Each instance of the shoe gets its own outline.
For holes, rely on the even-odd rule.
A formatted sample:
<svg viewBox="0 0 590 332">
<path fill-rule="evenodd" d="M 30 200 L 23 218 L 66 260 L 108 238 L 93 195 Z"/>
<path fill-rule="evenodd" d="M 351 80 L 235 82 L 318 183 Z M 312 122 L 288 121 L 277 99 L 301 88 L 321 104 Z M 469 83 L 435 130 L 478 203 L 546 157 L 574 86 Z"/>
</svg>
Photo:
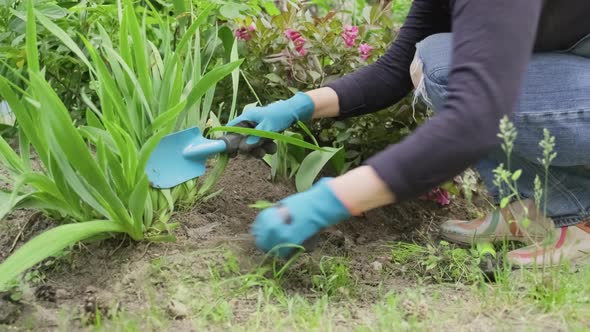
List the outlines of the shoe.
<svg viewBox="0 0 590 332">
<path fill-rule="evenodd" d="M 557 228 L 551 236 L 540 242 L 507 253 L 507 260 L 514 266 L 518 266 L 524 268 L 555 266 L 566 262 L 575 263 L 584 258 L 590 257 L 590 222 L 585 222 L 574 226 Z"/>
<path fill-rule="evenodd" d="M 521 202 L 516 201 L 501 209 L 497 209 L 488 215 L 478 219 L 468 221 L 458 220 L 449 220 L 441 225 L 441 237 L 451 242 L 469 245 L 480 242 L 498 242 L 506 240 L 513 241 L 518 241 L 526 244 L 530 244 L 541 241 L 554 230 L 552 219 L 542 217 L 531 200 L 525 200 Z"/>
</svg>

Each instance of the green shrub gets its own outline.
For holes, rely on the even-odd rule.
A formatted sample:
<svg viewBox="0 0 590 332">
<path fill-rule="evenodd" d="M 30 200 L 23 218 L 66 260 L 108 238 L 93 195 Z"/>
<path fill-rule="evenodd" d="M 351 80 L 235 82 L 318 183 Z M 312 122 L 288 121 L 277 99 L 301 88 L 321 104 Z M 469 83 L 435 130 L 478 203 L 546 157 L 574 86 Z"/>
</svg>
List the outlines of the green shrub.
<svg viewBox="0 0 590 332">
<path fill-rule="evenodd" d="M 200 186 L 193 181 L 171 190 L 155 191 L 149 188 L 145 167 L 149 156 L 161 137 L 175 130 L 195 125 L 205 126 L 212 110 L 212 101 L 217 82 L 236 71 L 241 61 L 223 63 L 223 59 L 214 58 L 210 47 L 218 46 L 217 35 L 201 50 L 199 26 L 209 18 L 209 11 L 201 10 L 177 41 L 170 29 L 172 19 L 145 9 L 141 10 L 142 24 L 131 0 L 125 0 L 118 13 L 120 19 L 118 44 L 113 43 L 107 30 L 97 23 L 96 28 L 101 39 L 101 47 L 97 49 L 83 36 L 84 52 L 66 32 L 33 7 L 33 0 L 28 0 L 27 5 L 26 48 L 28 77 L 20 76 L 29 88 L 24 90 L 13 84 L 8 78 L 0 76 L 0 96 L 7 101 L 15 114 L 19 125 L 19 150 L 15 152 L 4 139 L 0 139 L 0 161 L 10 173 L 9 183 L 13 183 L 12 193 L 1 192 L 0 218 L 15 207 L 36 207 L 67 224 L 49 230 L 24 245 L 0 265 L 0 289 L 19 273 L 77 241 L 113 233 L 125 233 L 135 240 L 170 240 L 169 230 L 175 225 L 167 223 L 178 200 L 202 197 L 219 175 L 227 160 L 219 162 L 209 178 Z M 86 104 L 86 126 L 76 127 L 66 106 L 49 84 L 40 65 L 36 21 L 56 37 L 87 66 L 92 78 L 90 84 L 99 99 L 97 104 L 83 92 L 82 97 Z M 156 44 L 147 36 L 148 14 L 153 24 L 160 26 L 160 38 Z M 36 154 L 41 164 L 40 169 L 32 168 L 30 155 Z M 234 48 L 231 58 L 238 58 Z"/>
</svg>

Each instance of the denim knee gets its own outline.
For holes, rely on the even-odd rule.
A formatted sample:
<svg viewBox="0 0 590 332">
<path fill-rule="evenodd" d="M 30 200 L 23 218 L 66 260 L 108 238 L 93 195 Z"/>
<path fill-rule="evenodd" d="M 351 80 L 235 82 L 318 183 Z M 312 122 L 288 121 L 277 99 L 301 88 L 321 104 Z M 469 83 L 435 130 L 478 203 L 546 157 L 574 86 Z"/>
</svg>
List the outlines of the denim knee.
<svg viewBox="0 0 590 332">
<path fill-rule="evenodd" d="M 423 76 L 416 88 L 416 96 L 421 98 L 436 112 L 441 108 L 447 93 L 446 88 L 448 81 L 451 63 L 452 47 L 452 33 L 442 33 L 429 36 L 417 44 L 416 59 L 421 63 Z"/>
</svg>

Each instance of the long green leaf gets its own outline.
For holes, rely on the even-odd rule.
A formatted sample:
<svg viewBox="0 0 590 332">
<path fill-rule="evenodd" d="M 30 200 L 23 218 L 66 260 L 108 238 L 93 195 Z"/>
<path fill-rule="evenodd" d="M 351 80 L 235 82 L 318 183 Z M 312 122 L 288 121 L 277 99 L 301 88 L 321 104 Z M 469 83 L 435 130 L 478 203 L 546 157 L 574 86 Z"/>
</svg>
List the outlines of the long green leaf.
<svg viewBox="0 0 590 332">
<path fill-rule="evenodd" d="M 192 90 L 187 98 L 187 109 L 191 110 L 200 99 L 208 90 L 222 79 L 228 75 L 233 71 L 240 66 L 243 60 L 239 60 L 226 64 L 222 65 L 213 69 L 203 76 L 197 83 Z"/>
<path fill-rule="evenodd" d="M 126 231 L 120 224 L 110 221 L 90 221 L 88 222 L 59 226 L 49 230 L 35 237 L 21 247 L 4 261 L 0 266 L 0 290 L 5 290 L 11 281 L 23 272 L 46 258 L 56 254 L 65 248 L 75 243 L 103 233 L 120 233 Z"/>
<path fill-rule="evenodd" d="M 211 11 L 212 5 L 201 9 L 201 12 L 197 18 L 191 25 L 183 35 L 181 39 L 176 48 L 176 52 L 182 54 L 189 43 L 190 39 L 194 37 L 197 30 L 209 17 Z"/>
<path fill-rule="evenodd" d="M 257 136 L 271 139 L 280 141 L 307 149 L 313 150 L 328 151 L 323 148 L 314 145 L 299 139 L 298 139 L 281 134 L 273 132 L 264 131 L 255 129 L 239 127 L 229 127 L 223 126 L 221 127 L 210 128 L 209 132 L 215 132 L 219 131 L 232 132 L 247 135 Z"/>
<path fill-rule="evenodd" d="M 296 185 L 297 191 L 301 192 L 309 189 L 320 172 L 333 156 L 339 152 L 341 148 L 324 147 L 324 151 L 314 151 L 307 156 L 303 161 L 300 166 L 296 176 Z"/>
<path fill-rule="evenodd" d="M 144 41 L 146 38 L 142 32 L 136 15 L 132 1 L 128 0 L 125 1 L 126 7 L 126 16 L 129 26 L 129 32 L 132 39 L 132 46 L 135 62 L 135 68 L 138 74 L 139 82 L 148 100 L 151 100 L 152 86 L 152 81 L 149 72 L 149 67 L 147 57 L 147 50 Z"/>
<path fill-rule="evenodd" d="M 136 232 L 143 232 L 143 220 L 146 203 L 148 199 L 149 191 L 148 193 L 149 187 L 147 176 L 148 175 L 144 175 L 141 179 L 136 185 L 135 189 L 134 189 L 129 198 L 129 205 L 130 212 L 133 217 L 135 224 Z"/>
<path fill-rule="evenodd" d="M 3 191 L 0 191 L 0 221 L 9 213 L 22 201 L 28 198 L 32 193 L 24 194 L 19 194 L 18 192 L 23 183 L 16 185 L 18 186 L 14 188 L 12 193 L 7 193 Z"/>
<path fill-rule="evenodd" d="M 49 19 L 43 15 L 36 11 L 35 10 L 36 17 L 39 22 L 50 32 L 56 37 L 77 56 L 80 58 L 89 69 L 89 70 L 94 71 L 94 69 L 87 58 L 84 53 L 79 47 L 64 30 L 54 23 Z"/>
</svg>

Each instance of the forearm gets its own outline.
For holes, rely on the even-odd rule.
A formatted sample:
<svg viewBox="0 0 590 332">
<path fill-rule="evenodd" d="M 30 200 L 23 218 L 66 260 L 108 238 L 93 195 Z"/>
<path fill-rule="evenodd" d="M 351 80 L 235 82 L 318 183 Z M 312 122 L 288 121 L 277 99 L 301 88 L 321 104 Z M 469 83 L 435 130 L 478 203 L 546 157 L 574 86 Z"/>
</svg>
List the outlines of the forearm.
<svg viewBox="0 0 590 332">
<path fill-rule="evenodd" d="M 378 111 L 386 108 L 398 102 L 410 92 L 413 87 L 410 75 L 410 66 L 415 54 L 415 44 L 435 33 L 450 31 L 450 13 L 444 1 L 422 0 L 414 0 L 408 16 L 395 41 L 386 53 L 375 62 L 328 84 L 338 95 L 339 103 L 339 117 L 350 117 Z"/>
<path fill-rule="evenodd" d="M 357 215 L 370 210 L 390 204 L 395 203 L 395 194 L 391 192 L 386 182 L 382 180 L 371 166 L 361 166 L 333 179 L 330 183 L 330 186 L 336 195 L 349 210 L 350 214 Z"/>
<path fill-rule="evenodd" d="M 339 101 L 338 96 L 335 91 L 331 88 L 327 87 L 312 90 L 305 93 L 312 99 L 315 106 L 312 118 L 316 119 L 321 118 L 337 117 L 339 114 Z"/>
</svg>

